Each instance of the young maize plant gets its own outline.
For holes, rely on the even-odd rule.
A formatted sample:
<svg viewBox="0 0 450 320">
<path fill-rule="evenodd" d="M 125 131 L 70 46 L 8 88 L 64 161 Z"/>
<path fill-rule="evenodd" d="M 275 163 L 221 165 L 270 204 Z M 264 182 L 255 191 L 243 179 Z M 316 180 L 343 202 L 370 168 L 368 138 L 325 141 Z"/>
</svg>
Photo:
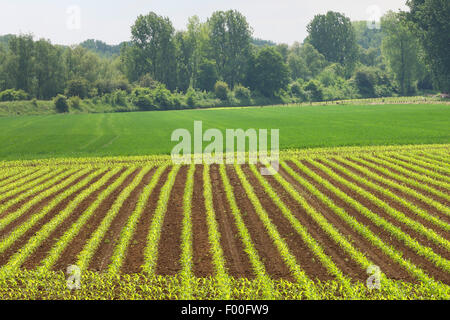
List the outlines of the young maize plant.
<svg viewBox="0 0 450 320">
<path fill-rule="evenodd" d="M 118 178 L 104 190 L 100 193 L 96 199 L 80 216 L 56 243 L 47 255 L 46 258 L 42 260 L 38 269 L 41 272 L 51 269 L 58 259 L 63 251 L 64 251 L 73 239 L 78 235 L 82 228 L 104 200 L 113 192 L 123 184 L 123 183 L 130 174 L 135 171 L 135 167 L 130 167 L 121 174 L 119 178 Z M 124 169 L 119 165 L 112 170 L 110 176 L 114 176 Z"/>
<path fill-rule="evenodd" d="M 385 219 L 376 214 L 350 196 L 340 191 L 338 196 L 366 216 L 372 221 L 383 228 L 414 251 L 445 271 L 450 272 L 450 261 L 437 254 L 430 248 L 422 245 L 408 234 L 404 232 L 398 227 L 394 226 Z M 339 176 L 334 172 L 321 164 L 313 161 L 308 162 L 324 172 L 334 180 L 348 187 L 366 198 L 370 200 L 381 208 L 387 213 L 395 218 L 400 222 L 408 226 L 412 229 L 426 236 L 437 243 L 442 245 L 447 248 L 450 248 L 448 241 L 444 239 L 422 225 L 408 218 L 403 214 L 395 210 L 374 196 L 370 193 L 365 191 Z M 302 171 L 304 166 L 300 164 Z M 312 171 L 306 168 L 305 174 L 307 170 Z"/>
<path fill-rule="evenodd" d="M 450 177 L 441 175 L 436 172 L 422 167 L 401 159 L 390 157 L 382 155 L 377 155 L 378 158 L 397 164 L 405 168 L 408 172 L 412 172 L 411 171 L 425 175 L 429 177 L 433 180 L 435 184 L 439 184 L 440 186 L 443 181 L 447 186 L 450 182 Z"/>
<path fill-rule="evenodd" d="M 131 193 L 140 183 L 144 177 L 151 169 L 151 167 L 143 167 L 128 186 L 123 189 L 119 195 L 115 200 L 112 206 L 102 221 L 100 225 L 95 231 L 83 249 L 78 256 L 78 259 L 76 264 L 82 272 L 87 269 L 92 258 L 114 219 L 117 215 L 122 207 L 124 201 L 129 197 Z"/>
<path fill-rule="evenodd" d="M 171 192 L 176 179 L 176 177 L 181 167 L 180 165 L 176 165 L 169 174 L 166 182 L 161 190 L 156 209 L 155 210 L 150 228 L 147 239 L 147 244 L 144 253 L 144 260 L 143 271 L 149 275 L 153 275 L 155 270 L 158 256 L 158 247 L 162 226 L 170 197 Z"/>
<path fill-rule="evenodd" d="M 448 166 L 443 165 L 439 162 L 436 164 L 433 160 L 427 159 L 429 160 L 424 160 L 424 159 L 418 156 L 412 155 L 403 155 L 397 154 L 393 157 L 410 163 L 412 163 L 411 164 L 420 166 L 444 176 L 444 177 L 450 174 L 450 170 L 446 167 Z"/>
<path fill-rule="evenodd" d="M 433 207 L 439 211 L 447 215 L 450 215 L 450 208 L 440 203 L 422 195 L 421 195 L 414 190 L 392 180 L 383 178 L 379 175 L 375 174 L 369 170 L 343 158 L 337 157 L 335 159 L 341 163 L 345 164 L 350 167 L 357 170 L 372 179 L 413 197 Z M 426 220 L 447 231 L 450 231 L 450 225 L 437 217 L 418 207 L 408 201 L 385 189 L 375 185 L 373 188 L 377 188 L 381 192 L 390 197 L 399 203 L 400 203 L 425 220 Z M 357 179 L 362 183 L 363 181 L 369 186 L 374 184 L 357 175 L 352 176 L 352 178 Z M 336 164 L 328 160 L 322 159 L 323 161 L 331 166 Z M 337 166 L 336 168 L 343 170 L 343 166 Z M 350 173 L 346 171 L 348 175 Z"/>
<path fill-rule="evenodd" d="M 11 178 L 1 181 L 0 188 L 0 193 L 4 199 L 4 193 L 7 193 L 8 191 L 15 190 L 26 185 L 31 181 L 41 176 L 45 176 L 47 173 L 51 172 L 50 169 L 37 169 L 32 170 L 27 170 L 22 173 L 18 178 L 17 175 Z"/>
<path fill-rule="evenodd" d="M 402 182 L 419 190 L 419 189 L 443 199 L 450 201 L 450 196 L 447 194 L 438 190 L 427 185 L 424 180 L 420 180 L 420 177 L 424 178 L 424 176 L 418 175 L 413 176 L 414 179 L 401 175 L 396 174 L 391 171 L 381 166 L 383 165 L 387 165 L 388 162 L 380 162 L 382 165 L 378 165 L 372 162 L 365 160 L 361 158 L 350 159 L 350 160 L 358 163 L 370 168 L 378 171 L 387 176 L 391 178 Z M 418 195 L 422 200 L 426 200 L 428 197 L 422 195 Z M 397 167 L 393 166 L 391 168 L 400 172 L 401 167 L 395 168 Z M 375 158 L 368 158 L 372 161 L 376 162 Z M 450 189 L 450 184 L 448 186 Z"/>
<path fill-rule="evenodd" d="M 432 159 L 441 163 L 444 165 L 449 165 L 450 163 L 450 158 L 448 155 L 432 153 L 419 153 L 418 155 L 422 156 L 425 160 L 425 158 Z"/>
<path fill-rule="evenodd" d="M 182 243 L 181 248 L 182 251 L 180 261 L 182 268 L 180 275 L 182 283 L 181 294 L 181 298 L 184 300 L 193 300 L 195 287 L 194 274 L 192 270 L 193 260 L 192 227 L 191 215 L 192 211 L 192 201 L 194 186 L 194 174 L 196 169 L 195 164 L 192 164 L 188 170 L 185 188 L 183 198 L 183 224 L 181 238 Z"/>
<path fill-rule="evenodd" d="M 329 198 L 310 183 L 300 176 L 291 168 L 284 162 L 281 164 L 288 174 L 331 209 L 331 210 L 354 230 L 360 234 L 376 247 L 377 247 L 394 261 L 401 266 L 414 277 L 419 280 L 431 290 L 438 292 L 443 288 L 447 288 L 447 286 L 437 283 L 421 269 L 413 264 L 409 260 L 404 258 L 402 253 L 398 251 L 393 247 L 385 243 L 368 228 L 346 212 L 345 210 L 338 206 Z M 347 195 L 327 181 L 320 177 L 296 160 L 292 159 L 291 161 L 304 172 L 312 178 L 318 183 L 322 185 L 334 193 L 339 196 L 346 197 Z M 349 250 L 351 245 L 343 247 L 349 254 L 353 255 L 355 251 Z M 357 210 L 361 212 L 358 208 Z"/>
<path fill-rule="evenodd" d="M 250 234 L 242 218 L 241 213 L 235 199 L 233 188 L 228 178 L 226 171 L 225 166 L 221 164 L 220 169 L 220 173 L 230 208 L 239 232 L 239 235 L 247 253 L 255 275 L 262 285 L 264 299 L 276 299 L 276 293 L 272 281 L 268 275 L 267 275 L 265 267 L 260 258 L 257 251 L 252 242 Z"/>
<path fill-rule="evenodd" d="M 247 195 L 260 219 L 263 223 L 268 233 L 278 250 L 281 256 L 293 275 L 297 282 L 300 283 L 305 290 L 305 296 L 309 299 L 320 299 L 320 293 L 316 291 L 314 282 L 308 278 L 305 273 L 297 263 L 296 258 L 290 252 L 286 243 L 280 235 L 275 225 L 271 221 L 266 211 L 255 194 L 252 187 L 246 178 L 240 166 L 236 164 L 235 167 L 236 172 L 245 190 Z"/>
<path fill-rule="evenodd" d="M 203 189 L 205 201 L 206 215 L 207 220 L 209 241 L 211 246 L 212 261 L 215 268 L 215 278 L 220 292 L 218 298 L 224 300 L 228 300 L 232 298 L 231 280 L 227 272 L 223 251 L 220 242 L 220 233 L 219 231 L 213 204 L 213 195 L 210 174 L 210 169 L 209 165 L 204 165 L 203 177 L 204 183 L 204 187 Z"/>
<path fill-rule="evenodd" d="M 37 186 L 22 194 L 8 201 L 0 206 L 0 213 L 5 212 L 14 205 L 21 202 L 29 197 L 34 196 L 31 200 L 25 203 L 18 209 L 3 216 L 0 220 L 0 231 L 12 222 L 21 216 L 36 204 L 48 197 L 56 193 L 60 190 L 66 187 L 75 180 L 88 172 L 87 168 L 81 172 L 79 169 L 72 169 L 56 175 L 55 178 Z"/>
<path fill-rule="evenodd" d="M 94 191 L 102 186 L 107 181 L 104 177 L 97 182 L 77 195 L 63 210 L 50 221 L 43 226 L 34 236 L 29 239 L 27 243 L 12 256 L 7 264 L 0 269 L 0 274 L 4 271 L 9 272 L 15 272 L 23 263 L 59 225 L 69 217 L 80 203 L 82 201 L 86 198 Z M 103 168 L 96 171 L 91 174 L 85 179 L 81 185 L 75 185 L 64 192 L 64 195 L 68 196 L 76 192 L 82 187 L 88 185 L 92 180 L 106 172 L 107 168 Z"/>
<path fill-rule="evenodd" d="M 2 253 L 8 248 L 20 237 L 24 234 L 30 229 L 39 221 L 43 218 L 56 206 L 65 199 L 71 195 L 64 192 L 59 195 L 53 199 L 43 208 L 37 213 L 32 215 L 29 219 L 16 228 L 0 241 L 0 253 Z M 74 182 L 78 178 L 88 172 L 93 170 L 87 168 L 74 175 L 65 182 L 66 186 Z M 87 182 L 84 178 L 83 180 L 76 184 L 74 191 L 75 192 L 85 186 Z M 62 185 L 57 186 L 61 188 L 64 186 Z M 10 216 L 8 216 L 4 219 L 6 219 Z"/>
<path fill-rule="evenodd" d="M 450 170 L 448 169 L 449 163 L 446 162 L 442 160 L 438 160 L 433 158 L 426 155 L 416 154 L 412 155 L 410 155 L 410 157 L 416 159 L 414 160 L 419 160 L 425 163 L 428 163 L 435 166 L 441 170 L 441 173 L 446 173 L 447 175 L 450 174 Z"/>
<path fill-rule="evenodd" d="M 250 167 L 254 175 L 274 203 L 280 210 L 284 216 L 290 223 L 291 225 L 301 237 L 302 239 L 325 267 L 330 274 L 336 277 L 336 278 L 341 285 L 345 293 L 345 295 L 351 298 L 358 298 L 358 296 L 355 292 L 350 278 L 346 277 L 338 267 L 337 267 L 329 256 L 325 254 L 324 249 L 314 239 L 308 232 L 307 230 L 293 214 L 289 208 L 280 200 L 279 196 L 270 185 L 263 177 L 258 169 L 255 165 L 251 165 Z M 318 213 L 311 207 L 307 203 L 302 197 L 297 194 L 295 194 L 294 198 L 310 216 L 317 217 Z M 293 191 L 290 185 L 279 176 L 275 178 L 279 178 L 282 186 L 286 189 L 287 188 Z"/>
<path fill-rule="evenodd" d="M 128 220 L 125 226 L 122 230 L 117 246 L 115 247 L 113 255 L 112 255 L 110 264 L 108 267 L 108 274 L 115 275 L 119 273 L 126 255 L 127 249 L 132 238 L 134 234 L 135 230 L 140 218 L 146 207 L 148 201 L 161 176 L 166 169 L 168 165 L 162 165 L 154 172 L 152 177 L 150 183 L 146 185 L 139 198 L 136 204 L 135 209 L 128 219 Z"/>
<path fill-rule="evenodd" d="M 34 169 L 20 168 L 15 168 L 8 170 L 9 169 L 0 168 L 0 187 L 2 187 L 12 182 L 25 176 L 33 173 L 40 169 L 38 169 L 32 168 Z"/>
</svg>

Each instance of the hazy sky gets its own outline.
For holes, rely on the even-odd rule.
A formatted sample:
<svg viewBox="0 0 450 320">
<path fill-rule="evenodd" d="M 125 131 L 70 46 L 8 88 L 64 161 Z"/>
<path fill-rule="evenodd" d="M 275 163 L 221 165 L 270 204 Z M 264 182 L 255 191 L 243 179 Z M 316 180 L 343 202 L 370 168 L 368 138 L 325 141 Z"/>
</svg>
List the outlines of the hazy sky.
<svg viewBox="0 0 450 320">
<path fill-rule="evenodd" d="M 295 41 L 303 41 L 306 35 L 306 26 L 316 14 L 324 13 L 330 10 L 342 12 L 353 20 L 366 20 L 376 18 L 389 10 L 406 9 L 405 0 L 249 0 L 120 0 L 0 0 L 0 34 L 17 33 L 33 33 L 37 39 L 43 37 L 59 44 L 75 44 L 90 38 L 98 39 L 111 44 L 116 44 L 130 39 L 130 28 L 138 15 L 153 11 L 161 15 L 169 17 L 177 30 L 184 30 L 189 16 L 198 15 L 203 22 L 216 10 L 237 9 L 246 16 L 254 31 L 254 36 L 260 38 L 277 42 L 291 44 Z"/>
</svg>

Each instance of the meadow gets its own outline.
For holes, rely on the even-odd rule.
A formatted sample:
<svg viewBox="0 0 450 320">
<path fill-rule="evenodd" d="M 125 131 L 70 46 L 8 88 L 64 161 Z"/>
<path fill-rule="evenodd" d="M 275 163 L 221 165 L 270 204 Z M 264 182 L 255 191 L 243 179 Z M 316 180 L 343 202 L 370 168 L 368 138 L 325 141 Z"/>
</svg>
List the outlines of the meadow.
<svg viewBox="0 0 450 320">
<path fill-rule="evenodd" d="M 280 129 L 280 148 L 284 150 L 288 149 L 349 146 L 368 146 L 448 143 L 450 139 L 450 106 L 446 104 L 393 104 L 391 105 L 350 105 L 283 107 L 261 107 L 149 112 L 52 115 L 9 117 L 0 117 L 0 160 L 39 159 L 69 157 L 160 155 L 169 154 L 176 143 L 170 141 L 172 131 L 179 128 L 184 128 L 192 131 L 194 120 L 202 120 L 204 129 L 215 128 L 222 130 L 229 128 Z"/>
</svg>

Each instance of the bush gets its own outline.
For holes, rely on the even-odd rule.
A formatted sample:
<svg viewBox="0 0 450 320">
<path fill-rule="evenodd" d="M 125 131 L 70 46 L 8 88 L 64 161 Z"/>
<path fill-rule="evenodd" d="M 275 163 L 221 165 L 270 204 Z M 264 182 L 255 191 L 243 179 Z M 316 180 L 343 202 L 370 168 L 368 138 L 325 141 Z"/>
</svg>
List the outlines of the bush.
<svg viewBox="0 0 450 320">
<path fill-rule="evenodd" d="M 197 95 L 194 89 L 190 88 L 189 88 L 186 94 L 186 99 L 187 107 L 192 108 L 193 108 L 196 106 L 197 102 Z"/>
<path fill-rule="evenodd" d="M 17 101 L 28 100 L 28 95 L 25 91 L 21 90 L 20 90 L 9 89 L 2 92 L 0 92 L 0 101 Z"/>
<path fill-rule="evenodd" d="M 77 96 L 75 96 L 68 99 L 68 104 L 70 108 L 72 108 L 80 110 L 81 103 L 81 99 Z"/>
<path fill-rule="evenodd" d="M 89 89 L 89 85 L 87 81 L 87 80 L 81 78 L 75 79 L 68 81 L 66 92 L 67 97 L 77 96 L 81 98 L 82 99 L 86 98 L 88 95 Z"/>
<path fill-rule="evenodd" d="M 240 100 L 247 101 L 249 101 L 251 97 L 251 90 L 241 85 L 237 85 L 234 89 L 234 96 Z"/>
<path fill-rule="evenodd" d="M 310 101 L 322 101 L 323 99 L 323 90 L 319 82 L 315 80 L 311 80 L 305 85 L 304 90 L 308 92 L 307 93 Z"/>
<path fill-rule="evenodd" d="M 289 89 L 290 93 L 292 96 L 300 99 L 304 102 L 307 98 L 306 94 L 303 89 L 301 84 L 297 82 L 295 82 L 291 84 Z"/>
<path fill-rule="evenodd" d="M 127 95 L 126 91 L 120 90 L 116 90 L 112 95 L 112 104 L 115 105 L 122 106 L 126 106 L 126 99 Z"/>
<path fill-rule="evenodd" d="M 67 97 L 63 95 L 59 94 L 56 98 L 55 96 L 54 102 L 56 110 L 59 113 L 66 113 L 69 111 L 69 107 L 67 99 Z"/>
<path fill-rule="evenodd" d="M 214 90 L 216 97 L 224 101 L 225 101 L 228 99 L 229 89 L 228 84 L 222 81 L 217 81 L 214 87 Z"/>
<path fill-rule="evenodd" d="M 157 108 L 153 101 L 153 99 L 148 95 L 139 95 L 133 99 L 133 104 L 138 107 L 139 107 L 140 110 L 145 111 L 150 111 L 157 110 Z"/>
</svg>

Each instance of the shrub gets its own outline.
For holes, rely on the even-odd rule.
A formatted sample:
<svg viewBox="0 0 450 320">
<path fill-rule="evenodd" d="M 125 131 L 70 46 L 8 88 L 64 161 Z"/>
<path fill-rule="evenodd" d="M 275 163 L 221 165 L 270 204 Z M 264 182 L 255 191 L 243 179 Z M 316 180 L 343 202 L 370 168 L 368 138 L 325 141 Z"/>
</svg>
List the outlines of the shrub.
<svg viewBox="0 0 450 320">
<path fill-rule="evenodd" d="M 290 93 L 292 96 L 300 99 L 304 102 L 307 98 L 306 94 L 299 82 L 295 82 L 291 84 L 289 89 Z"/>
<path fill-rule="evenodd" d="M 189 88 L 186 94 L 186 99 L 187 107 L 192 108 L 193 108 L 196 106 L 197 102 L 197 95 L 194 89 L 190 88 Z"/>
<path fill-rule="evenodd" d="M 310 101 L 322 101 L 323 99 L 323 90 L 319 82 L 315 80 L 311 80 L 305 85 L 304 90 L 308 92 L 307 93 L 309 97 Z"/>
<path fill-rule="evenodd" d="M 157 108 L 153 101 L 153 99 L 148 95 L 140 95 L 134 98 L 133 99 L 133 104 L 138 107 L 139 107 L 140 110 L 147 111 L 157 110 Z"/>
<path fill-rule="evenodd" d="M 172 98 L 171 93 L 163 84 L 159 84 L 152 92 L 153 93 L 154 103 L 162 109 L 170 109 L 174 106 Z"/>
<path fill-rule="evenodd" d="M 70 108 L 76 109 L 80 110 L 81 103 L 81 99 L 77 96 L 74 96 L 68 99 L 68 104 Z"/>
<path fill-rule="evenodd" d="M 89 85 L 87 81 L 87 80 L 80 78 L 76 79 L 75 79 L 68 81 L 67 85 L 66 94 L 68 97 L 77 96 L 83 99 L 87 97 L 88 95 L 89 89 Z"/>
<path fill-rule="evenodd" d="M 214 87 L 214 90 L 216 97 L 224 101 L 228 99 L 229 89 L 228 84 L 222 81 L 217 81 Z"/>
<path fill-rule="evenodd" d="M 66 113 L 69 111 L 69 107 L 67 99 L 67 97 L 63 95 L 59 94 L 56 98 L 55 96 L 54 102 L 56 110 L 59 113 Z"/>
<path fill-rule="evenodd" d="M 237 85 L 234 89 L 234 93 L 235 97 L 241 100 L 245 101 L 249 101 L 251 96 L 251 90 L 241 85 Z"/>
<path fill-rule="evenodd" d="M 2 92 L 0 92 L 0 101 L 17 101 L 28 100 L 28 94 L 24 91 L 20 89 L 20 90 L 9 89 Z"/>
<path fill-rule="evenodd" d="M 112 95 L 112 104 L 115 105 L 122 106 L 126 106 L 126 99 L 127 95 L 126 91 L 120 90 L 116 90 Z"/>
</svg>

